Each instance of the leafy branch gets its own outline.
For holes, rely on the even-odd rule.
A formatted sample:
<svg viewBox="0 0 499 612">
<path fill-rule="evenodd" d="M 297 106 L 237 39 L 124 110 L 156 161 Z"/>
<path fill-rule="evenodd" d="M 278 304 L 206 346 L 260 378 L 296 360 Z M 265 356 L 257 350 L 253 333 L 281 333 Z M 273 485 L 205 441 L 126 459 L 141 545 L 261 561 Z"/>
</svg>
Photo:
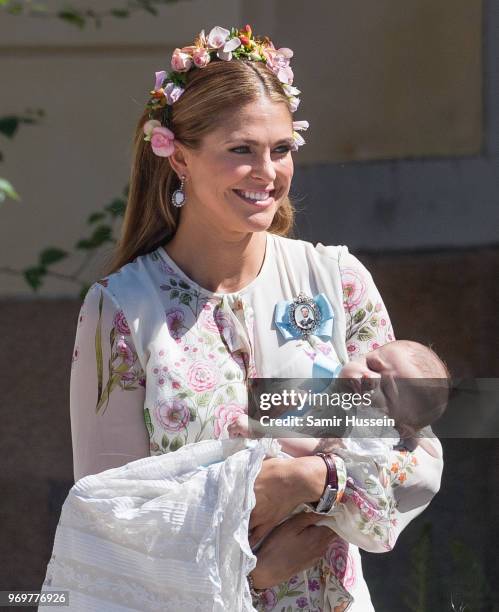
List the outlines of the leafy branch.
<svg viewBox="0 0 499 612">
<path fill-rule="evenodd" d="M 450 593 L 450 611 L 455 612 L 472 612 L 489 609 L 491 591 L 481 562 L 472 548 L 460 540 L 451 540 L 448 544 L 448 549 L 446 555 L 448 562 L 449 574 L 442 576 L 437 575 L 434 555 L 435 551 L 433 536 L 433 528 L 431 524 L 425 522 L 412 549 L 411 560 L 411 572 L 408 578 L 406 592 L 404 600 L 407 610 L 414 612 L 428 612 L 432 610 L 448 610 Z"/>
<path fill-rule="evenodd" d="M 20 116 L 15 115 L 11 115 L 0 117 L 0 133 L 12 140 L 21 124 L 36 124 L 44 115 L 44 111 L 40 109 L 33 110 L 28 108 L 25 112 L 25 114 Z M 10 182 L 6 179 L 0 177 L 0 205 L 4 202 L 7 197 L 10 197 L 11 199 L 20 200 L 20 197 Z M 3 161 L 3 155 L 0 151 L 0 161 Z"/>
<path fill-rule="evenodd" d="M 89 287 L 88 283 L 82 278 L 82 274 L 102 246 L 107 243 L 115 244 L 114 232 L 117 220 L 123 216 L 126 204 L 124 197 L 128 195 L 128 185 L 123 192 L 124 198 L 115 198 L 101 210 L 90 214 L 86 221 L 91 231 L 88 236 L 79 240 L 70 252 L 57 247 L 47 247 L 40 253 L 36 264 L 23 270 L 16 270 L 9 267 L 0 267 L 0 273 L 23 277 L 35 293 L 40 288 L 47 277 L 57 278 L 77 285 L 80 289 L 80 298 L 84 297 Z M 79 253 L 84 253 L 84 259 L 73 273 L 63 273 L 53 270 L 52 266 Z"/>
<path fill-rule="evenodd" d="M 14 15 L 24 15 L 33 17 L 50 18 L 58 18 L 73 26 L 84 29 L 89 21 L 93 21 L 96 28 L 100 28 L 102 24 L 103 19 L 108 17 L 121 18 L 129 18 L 133 13 L 144 11 L 154 16 L 158 16 L 158 6 L 176 3 L 180 0 L 129 0 L 123 5 L 103 11 L 98 11 L 91 9 L 80 9 L 68 4 L 63 9 L 56 11 L 50 10 L 44 3 L 30 0 L 21 1 L 17 0 L 0 0 L 0 8 L 4 8 L 7 13 Z"/>
</svg>

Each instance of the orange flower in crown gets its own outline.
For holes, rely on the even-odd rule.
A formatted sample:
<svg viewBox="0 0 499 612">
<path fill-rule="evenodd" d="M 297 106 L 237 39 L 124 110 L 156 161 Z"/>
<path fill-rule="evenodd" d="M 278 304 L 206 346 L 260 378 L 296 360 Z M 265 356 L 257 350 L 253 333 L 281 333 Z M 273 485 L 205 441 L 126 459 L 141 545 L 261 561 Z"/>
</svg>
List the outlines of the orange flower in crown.
<svg viewBox="0 0 499 612">
<path fill-rule="evenodd" d="M 193 69 L 202 69 L 212 61 L 246 60 L 263 62 L 278 78 L 288 99 L 291 111 L 296 112 L 300 102 L 298 95 L 302 92 L 292 85 L 294 74 L 289 64 L 294 52 L 288 48 L 276 48 L 269 38 L 255 38 L 250 24 L 240 29 L 233 28 L 229 30 L 217 25 L 206 35 L 203 29 L 196 38 L 193 45 L 175 49 L 172 55 L 170 72 L 163 70 L 156 72 L 154 89 L 150 91 L 150 98 L 146 105 L 149 110 L 149 120 L 143 125 L 144 140 L 150 142 L 153 152 L 158 156 L 169 157 L 175 149 L 175 136 L 169 126 L 171 116 L 169 109 L 181 96 L 185 90 L 187 73 Z M 293 122 L 293 151 L 306 142 L 297 132 L 308 129 L 309 125 L 307 121 Z M 164 117 L 165 125 L 153 117 L 153 111 L 164 108 Z"/>
</svg>

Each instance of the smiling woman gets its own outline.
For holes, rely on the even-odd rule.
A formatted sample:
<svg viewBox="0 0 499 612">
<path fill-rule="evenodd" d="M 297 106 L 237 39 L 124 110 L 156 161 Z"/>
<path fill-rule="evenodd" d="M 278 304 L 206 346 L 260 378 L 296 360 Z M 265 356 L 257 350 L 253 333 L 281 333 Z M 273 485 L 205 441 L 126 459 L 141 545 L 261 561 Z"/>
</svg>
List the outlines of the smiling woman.
<svg viewBox="0 0 499 612">
<path fill-rule="evenodd" d="M 180 142 L 169 160 L 177 175 L 186 176 L 186 198 L 189 204 L 183 212 L 173 243 L 185 240 L 184 231 L 193 232 L 202 227 L 212 235 L 215 241 L 225 240 L 232 234 L 234 238 L 252 232 L 265 230 L 270 227 L 277 211 L 287 198 L 293 173 L 293 161 L 291 155 L 291 147 L 293 130 L 291 116 L 287 103 L 274 102 L 265 97 L 261 97 L 234 112 L 225 112 L 224 124 L 206 135 L 198 149 L 190 149 Z M 194 217 L 204 222 L 201 226 L 190 221 Z"/>
<path fill-rule="evenodd" d="M 286 236 L 293 223 L 293 209 L 288 197 L 293 170 L 291 151 L 303 140 L 294 132 L 292 114 L 297 104 L 295 94 L 298 90 L 282 82 L 264 63 L 243 59 L 239 61 L 211 61 L 200 70 L 191 70 L 186 73 L 184 88 L 174 104 L 147 110 L 139 121 L 136 132 L 134 162 L 131 175 L 130 193 L 120 242 L 110 269 L 114 271 L 131 259 L 170 241 L 169 252 L 174 255 L 186 229 L 202 228 L 203 242 L 212 232 L 215 244 L 224 236 L 232 234 L 230 242 L 241 240 L 241 234 L 265 229 Z M 144 124 L 151 115 L 166 123 L 174 137 L 175 147 L 167 164 L 142 137 Z M 182 211 L 170 206 L 170 199 L 185 176 L 185 197 L 190 203 Z M 204 222 L 192 225 L 189 220 L 194 216 Z M 201 237 L 191 234 L 188 241 L 197 241 Z M 260 261 L 263 256 L 261 239 L 260 244 Z M 297 129 L 305 129 L 302 121 Z"/>
<path fill-rule="evenodd" d="M 390 551 L 403 527 L 423 510 L 438 489 L 443 461 L 403 444 L 389 450 L 388 465 L 412 466 L 403 482 L 367 455 L 358 460 L 346 453 L 291 457 L 266 441 L 238 446 L 227 439 L 229 426 L 248 411 L 248 389 L 252 378 L 327 378 L 353 354 L 363 354 L 394 339 L 389 318 L 370 274 L 346 247 L 326 246 L 288 238 L 294 214 L 288 195 L 293 174 L 292 154 L 304 141 L 296 132 L 309 124 L 291 120 L 299 102 L 290 65 L 291 49 L 276 49 L 268 38 L 256 39 L 249 26 L 228 30 L 218 27 L 172 55 L 172 72 L 159 71 L 147 108 L 137 126 L 128 202 L 121 237 L 108 275 L 91 286 L 82 307 L 71 380 L 71 422 L 76 484 L 64 506 L 45 585 L 70 589 L 74 610 L 165 610 L 249 612 L 255 610 L 362 612 L 373 611 L 357 547 L 373 552 Z M 315 525 L 327 515 L 329 523 Z"/>
</svg>

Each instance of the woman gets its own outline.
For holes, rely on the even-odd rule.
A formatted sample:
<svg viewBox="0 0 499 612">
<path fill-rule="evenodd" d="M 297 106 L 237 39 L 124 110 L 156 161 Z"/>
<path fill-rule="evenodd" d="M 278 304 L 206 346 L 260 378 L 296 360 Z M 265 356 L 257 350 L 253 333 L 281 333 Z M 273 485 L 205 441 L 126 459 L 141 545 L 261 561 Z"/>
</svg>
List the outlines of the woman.
<svg viewBox="0 0 499 612">
<path fill-rule="evenodd" d="M 159 72 L 147 109 L 138 123 L 129 197 L 122 233 L 110 274 L 89 289 L 78 322 L 71 383 L 71 411 L 75 480 L 143 457 L 175 451 L 188 443 L 224 436 L 228 425 L 247 409 L 247 381 L 248 377 L 304 378 L 328 375 L 328 364 L 346 361 L 394 339 L 386 310 L 368 271 L 343 247 L 316 245 L 286 237 L 293 225 L 293 209 L 288 197 L 293 171 L 292 151 L 304 142 L 296 132 L 308 124 L 291 120 L 299 102 L 290 65 L 291 49 L 276 49 L 268 39 L 255 39 L 248 25 L 243 30 L 215 28 L 206 37 L 203 31 L 192 46 L 174 50 L 171 73 Z M 332 468 L 322 456 L 266 459 L 255 482 L 256 504 L 250 518 L 250 545 L 272 531 L 257 553 L 258 562 L 250 577 L 257 610 L 324 610 L 366 612 L 373 609 L 363 577 L 358 547 L 378 553 L 392 548 L 401 530 L 426 507 L 439 488 L 442 462 L 421 449 L 396 448 L 392 451 L 391 471 L 384 473 L 334 456 Z M 327 527 L 315 525 L 322 515 L 303 512 L 277 526 L 301 502 L 314 506 L 322 500 L 329 471 L 335 472 L 344 499 L 338 493 L 323 513 L 335 516 L 341 538 Z M 290 313 L 306 308 L 314 315 L 305 326 L 289 320 Z"/>
</svg>

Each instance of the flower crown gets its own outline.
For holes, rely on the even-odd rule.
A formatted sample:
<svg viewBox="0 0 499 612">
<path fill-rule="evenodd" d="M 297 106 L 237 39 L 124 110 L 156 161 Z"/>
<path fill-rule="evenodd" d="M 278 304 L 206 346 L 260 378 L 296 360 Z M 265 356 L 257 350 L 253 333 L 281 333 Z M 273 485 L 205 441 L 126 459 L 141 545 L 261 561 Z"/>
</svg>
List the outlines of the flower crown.
<svg viewBox="0 0 499 612">
<path fill-rule="evenodd" d="M 171 61 L 172 72 L 167 72 L 163 70 L 156 72 L 154 89 L 150 91 L 151 96 L 147 104 L 149 111 L 149 120 L 143 125 L 144 140 L 150 142 L 153 151 L 157 156 L 168 157 L 174 152 L 175 135 L 169 128 L 153 117 L 153 111 L 163 109 L 164 121 L 169 125 L 171 117 L 171 107 L 185 91 L 187 73 L 194 68 L 203 69 L 210 61 L 217 60 L 229 61 L 235 59 L 263 62 L 278 78 L 288 99 L 291 111 L 295 113 L 301 100 L 297 97 L 301 91 L 292 86 L 293 72 L 290 66 L 290 60 L 294 52 L 288 48 L 276 49 L 269 38 L 254 38 L 251 26 L 247 25 L 241 29 L 232 28 L 228 30 L 219 26 L 214 27 L 206 37 L 204 30 L 200 32 L 193 45 L 174 49 Z M 293 126 L 293 151 L 306 142 L 297 131 L 308 129 L 308 121 L 294 121 Z"/>
</svg>

